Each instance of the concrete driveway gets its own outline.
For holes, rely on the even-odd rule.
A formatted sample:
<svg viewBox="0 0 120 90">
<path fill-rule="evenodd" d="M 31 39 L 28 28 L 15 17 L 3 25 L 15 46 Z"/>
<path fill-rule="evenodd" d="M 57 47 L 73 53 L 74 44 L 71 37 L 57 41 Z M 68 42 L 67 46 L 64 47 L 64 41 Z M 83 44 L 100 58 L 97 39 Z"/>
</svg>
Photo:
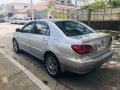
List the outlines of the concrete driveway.
<svg viewBox="0 0 120 90">
<path fill-rule="evenodd" d="M 113 58 L 112 58 L 107 62 L 99 69 L 97 71 L 93 71 L 89 73 L 81 75 L 71 73 L 67 72 L 65 73 L 60 77 L 56 79 L 51 78 L 46 72 L 43 64 L 40 60 L 25 52 L 23 52 L 19 54 L 15 54 L 12 49 L 12 35 L 15 30 L 15 28 L 22 27 L 22 25 L 16 25 L 6 24 L 2 23 L 4 24 L 0 24 L 0 43 L 4 44 L 6 46 L 4 47 L 3 48 L 5 52 L 6 52 L 19 62 L 25 67 L 28 69 L 35 75 L 51 88 L 53 90 L 120 90 L 120 48 L 115 48 L 115 52 Z"/>
</svg>

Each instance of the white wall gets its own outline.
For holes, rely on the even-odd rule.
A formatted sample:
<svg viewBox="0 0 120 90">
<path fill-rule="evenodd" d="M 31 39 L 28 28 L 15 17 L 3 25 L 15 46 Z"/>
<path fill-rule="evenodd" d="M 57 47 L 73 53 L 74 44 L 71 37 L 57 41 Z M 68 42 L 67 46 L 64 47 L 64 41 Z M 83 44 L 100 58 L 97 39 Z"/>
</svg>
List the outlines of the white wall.
<svg viewBox="0 0 120 90">
<path fill-rule="evenodd" d="M 28 17 L 28 15 L 26 14 L 15 14 L 14 17 L 23 18 Z"/>
<path fill-rule="evenodd" d="M 5 7 L 5 12 L 9 13 L 13 13 L 14 12 L 14 8 L 13 5 L 9 4 L 6 4 Z"/>
</svg>

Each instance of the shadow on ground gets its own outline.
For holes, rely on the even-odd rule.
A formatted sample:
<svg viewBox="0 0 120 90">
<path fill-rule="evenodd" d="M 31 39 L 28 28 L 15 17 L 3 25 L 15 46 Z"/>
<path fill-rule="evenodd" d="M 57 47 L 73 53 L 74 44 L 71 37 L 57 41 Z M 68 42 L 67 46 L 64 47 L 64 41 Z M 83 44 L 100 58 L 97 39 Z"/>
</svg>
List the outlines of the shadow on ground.
<svg viewBox="0 0 120 90">
<path fill-rule="evenodd" d="M 82 90 L 120 90 L 120 63 L 119 56 L 117 53 L 115 54 L 116 56 L 107 62 L 100 68 L 98 70 L 89 72 L 90 73 L 79 75 L 81 74 L 75 74 L 70 72 L 66 72 L 62 74 L 62 76 L 56 79 L 53 80 L 55 80 L 59 83 L 69 88 L 68 90 L 70 89 L 72 90 L 76 89 L 75 90 L 79 89 Z M 25 52 L 22 52 L 21 55 L 25 54 L 24 55 L 27 57 L 32 59 L 26 59 L 28 60 L 32 60 L 33 64 L 39 68 L 40 70 L 41 68 L 41 66 L 46 73 L 44 66 L 44 63 L 40 60 Z M 49 77 L 50 79 L 52 78 L 50 77 Z M 49 84 L 49 81 L 48 82 Z"/>
</svg>

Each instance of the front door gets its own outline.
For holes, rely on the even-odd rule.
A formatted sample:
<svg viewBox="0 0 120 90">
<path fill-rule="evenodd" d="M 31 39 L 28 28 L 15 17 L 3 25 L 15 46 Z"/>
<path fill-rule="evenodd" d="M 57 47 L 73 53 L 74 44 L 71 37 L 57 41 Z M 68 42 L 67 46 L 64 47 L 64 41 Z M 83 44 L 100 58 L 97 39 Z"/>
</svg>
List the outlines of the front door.
<svg viewBox="0 0 120 90">
<path fill-rule="evenodd" d="M 19 47 L 24 50 L 28 52 L 30 52 L 30 47 L 29 36 L 33 29 L 34 25 L 34 23 L 30 23 L 28 24 L 21 29 L 23 31 L 21 32 L 20 32 L 18 36 L 16 37 L 18 37 Z"/>
</svg>

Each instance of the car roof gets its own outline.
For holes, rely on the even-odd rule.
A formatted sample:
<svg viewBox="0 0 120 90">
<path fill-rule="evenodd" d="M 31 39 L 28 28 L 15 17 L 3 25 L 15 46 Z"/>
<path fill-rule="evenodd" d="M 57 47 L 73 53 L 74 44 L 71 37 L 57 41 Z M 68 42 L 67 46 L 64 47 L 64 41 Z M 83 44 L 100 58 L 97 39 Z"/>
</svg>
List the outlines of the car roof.
<svg viewBox="0 0 120 90">
<path fill-rule="evenodd" d="M 64 21 L 68 21 L 73 19 L 38 19 L 33 21 L 49 21 L 53 22 Z"/>
<path fill-rule="evenodd" d="M 63 21 L 69 20 L 67 19 L 46 19 L 52 22 Z"/>
<path fill-rule="evenodd" d="M 55 23 L 55 22 L 64 21 L 71 21 L 73 19 L 36 19 L 38 20 L 33 20 L 29 22 L 35 22 L 44 21 L 48 22 L 49 21 Z"/>
</svg>

